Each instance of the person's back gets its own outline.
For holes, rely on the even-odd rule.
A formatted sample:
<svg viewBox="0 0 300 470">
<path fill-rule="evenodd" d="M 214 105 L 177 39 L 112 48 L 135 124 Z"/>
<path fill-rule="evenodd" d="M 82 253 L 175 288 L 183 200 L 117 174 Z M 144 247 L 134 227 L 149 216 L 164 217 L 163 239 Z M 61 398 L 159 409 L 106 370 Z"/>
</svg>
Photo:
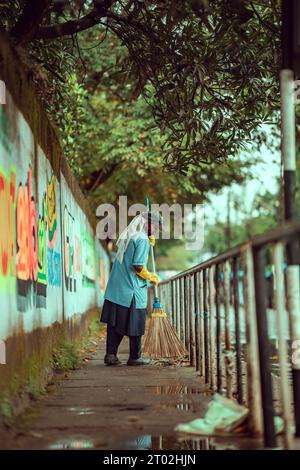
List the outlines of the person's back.
<svg viewBox="0 0 300 470">
<path fill-rule="evenodd" d="M 136 308 L 146 308 L 147 302 L 147 282 L 136 275 L 136 272 L 133 266 L 147 266 L 150 244 L 148 237 L 144 231 L 140 232 L 136 232 L 130 239 L 122 263 L 116 258 L 114 262 L 105 293 L 105 299 L 123 306 L 129 307 L 135 295 Z"/>
<path fill-rule="evenodd" d="M 147 293 L 148 281 L 158 284 L 158 276 L 148 271 L 147 267 L 150 244 L 148 234 L 153 234 L 160 227 L 161 221 L 159 214 L 147 212 L 135 217 L 117 242 L 118 250 L 110 275 L 105 293 L 105 299 L 102 311 L 101 321 L 107 324 L 107 334 L 106 355 L 104 361 L 107 365 L 116 365 L 121 364 L 117 357 L 117 350 L 124 335 L 129 336 L 130 340 L 130 356 L 126 365 L 144 365 L 150 362 L 141 358 L 141 338 L 145 331 L 147 311 Z M 150 237 L 152 245 L 155 237 Z"/>
</svg>

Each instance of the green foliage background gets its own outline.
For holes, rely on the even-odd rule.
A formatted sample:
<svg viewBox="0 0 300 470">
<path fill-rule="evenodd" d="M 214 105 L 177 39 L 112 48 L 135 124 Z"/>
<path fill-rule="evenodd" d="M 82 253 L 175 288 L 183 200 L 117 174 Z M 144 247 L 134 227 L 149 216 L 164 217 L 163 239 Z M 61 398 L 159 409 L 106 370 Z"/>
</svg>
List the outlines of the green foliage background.
<svg viewBox="0 0 300 470">
<path fill-rule="evenodd" d="M 251 167 L 255 162 L 252 149 L 274 144 L 261 129 L 261 124 L 273 125 L 274 131 L 278 133 L 279 104 L 280 24 L 280 0 L 253 1 L 239 0 L 164 0 L 122 0 L 67 1 L 45 0 L 30 3 L 26 0 L 0 2 L 0 28 L 4 29 L 26 60 L 37 90 L 58 130 L 66 156 L 93 210 L 102 202 L 117 204 L 119 195 L 127 195 L 130 202 L 143 202 L 147 193 L 153 202 L 203 203 L 213 193 L 235 182 L 242 185 L 251 175 Z M 227 243 L 220 227 L 216 227 L 210 237 L 211 249 L 220 251 Z M 231 244 L 249 235 L 242 226 L 232 228 Z M 270 224 L 261 217 L 250 226 L 260 225 L 258 231 Z M 239 158 L 242 151 L 250 156 L 247 160 Z M 175 244 L 173 250 L 179 255 L 180 249 Z M 274 217 L 272 210 L 266 217 Z"/>
</svg>

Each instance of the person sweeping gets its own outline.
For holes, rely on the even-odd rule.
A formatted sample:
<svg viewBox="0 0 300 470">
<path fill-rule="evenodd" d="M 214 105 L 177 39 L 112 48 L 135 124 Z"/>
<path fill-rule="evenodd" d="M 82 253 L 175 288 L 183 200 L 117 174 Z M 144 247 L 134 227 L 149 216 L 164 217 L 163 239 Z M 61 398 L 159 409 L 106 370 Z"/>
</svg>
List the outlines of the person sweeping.
<svg viewBox="0 0 300 470">
<path fill-rule="evenodd" d="M 142 357 L 142 338 L 144 334 L 147 315 L 147 289 L 150 284 L 158 286 L 159 280 L 158 275 L 147 270 L 147 266 L 150 246 L 155 244 L 155 235 L 162 227 L 162 218 L 159 212 L 147 211 L 136 216 L 121 234 L 117 242 L 117 253 L 107 285 L 104 297 L 104 303 L 100 321 L 107 324 L 106 354 L 103 362 L 109 366 L 122 364 L 117 356 L 118 348 L 124 336 L 129 336 L 130 351 L 127 366 L 133 366 L 148 365 L 151 361 Z"/>
</svg>

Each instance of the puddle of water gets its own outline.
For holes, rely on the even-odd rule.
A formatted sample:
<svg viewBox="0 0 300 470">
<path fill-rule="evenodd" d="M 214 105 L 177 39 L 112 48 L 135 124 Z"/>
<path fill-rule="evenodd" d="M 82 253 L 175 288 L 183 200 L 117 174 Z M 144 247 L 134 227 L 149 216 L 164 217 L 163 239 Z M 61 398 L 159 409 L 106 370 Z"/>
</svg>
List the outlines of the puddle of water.
<svg viewBox="0 0 300 470">
<path fill-rule="evenodd" d="M 189 411 L 187 410 L 192 410 L 196 409 L 195 405 L 190 403 L 163 403 L 156 405 L 157 408 L 166 409 L 175 409 Z"/>
<path fill-rule="evenodd" d="M 233 438 L 223 437 L 216 437 L 172 435 L 173 436 L 168 435 L 164 436 L 160 435 L 141 435 L 134 439 L 123 441 L 115 442 L 112 447 L 112 450 L 200 450 L 255 450 L 264 448 L 261 440 L 257 439 L 250 439 L 246 436 Z"/>
<path fill-rule="evenodd" d="M 239 438 L 235 439 L 210 437 L 173 436 L 141 435 L 136 438 L 128 440 L 115 442 L 109 446 L 111 450 L 201 450 L 253 450 L 262 448 L 262 444 L 255 440 L 250 440 L 247 438 Z M 84 436 L 71 436 L 66 438 L 58 440 L 47 447 L 51 450 L 64 450 L 89 449 L 98 448 L 99 442 L 95 445 L 94 441 Z M 105 443 L 101 443 L 101 449 Z"/>
<path fill-rule="evenodd" d="M 73 449 L 90 449 L 94 448 L 94 444 L 92 440 L 84 438 L 76 437 L 70 437 L 68 438 L 59 440 L 49 445 L 48 448 L 52 450 Z"/>
<path fill-rule="evenodd" d="M 96 413 L 90 408 L 84 408 L 72 407 L 67 409 L 70 410 L 68 411 L 74 412 L 78 415 L 91 415 Z"/>
<path fill-rule="evenodd" d="M 158 395 L 174 395 L 178 394 L 182 395 L 195 394 L 200 394 L 202 393 L 199 389 L 195 387 L 191 387 L 180 384 L 176 384 L 174 385 L 166 385 L 148 386 L 147 388 L 151 390 L 153 394 Z"/>
<path fill-rule="evenodd" d="M 196 387 L 192 387 L 177 383 L 179 384 L 169 385 L 146 386 L 154 395 L 165 396 L 172 395 L 179 396 L 183 398 L 188 395 L 195 394 L 203 394 L 203 392 Z M 191 410 L 195 410 L 196 408 L 195 404 L 189 403 L 183 403 L 178 396 L 178 400 L 172 402 L 162 403 L 159 404 L 155 407 L 162 409 L 168 409 L 166 408 L 184 410 L 186 411 Z"/>
<path fill-rule="evenodd" d="M 189 438 L 185 439 L 177 438 L 173 436 L 160 436 L 142 435 L 134 439 L 125 441 L 113 444 L 113 450 L 184 450 L 213 450 L 217 448 L 214 444 L 213 439 L 209 438 Z M 223 447 L 228 449 L 229 447 Z"/>
<path fill-rule="evenodd" d="M 176 438 L 172 436 L 167 437 L 160 437 L 158 440 L 158 444 L 162 446 L 161 448 L 167 450 L 168 446 L 172 450 L 216 450 L 213 439 L 204 437 L 194 438 L 189 437 L 185 438 Z M 160 449 L 160 446 L 155 448 Z M 154 441 L 155 443 L 155 438 Z"/>
</svg>

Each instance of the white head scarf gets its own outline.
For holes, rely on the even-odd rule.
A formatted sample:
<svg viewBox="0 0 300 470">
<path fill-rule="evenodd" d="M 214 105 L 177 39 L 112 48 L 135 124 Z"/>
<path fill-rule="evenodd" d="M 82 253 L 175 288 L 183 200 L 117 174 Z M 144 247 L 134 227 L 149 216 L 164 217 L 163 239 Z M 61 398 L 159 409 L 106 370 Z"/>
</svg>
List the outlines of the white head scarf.
<svg viewBox="0 0 300 470">
<path fill-rule="evenodd" d="M 120 235 L 118 240 L 116 244 L 117 250 L 116 258 L 122 265 L 124 255 L 127 249 L 131 237 L 137 233 L 142 231 L 146 222 L 150 216 L 151 221 L 161 226 L 162 219 L 159 212 L 154 212 L 146 211 L 134 217 L 133 219 L 126 228 Z"/>
</svg>

